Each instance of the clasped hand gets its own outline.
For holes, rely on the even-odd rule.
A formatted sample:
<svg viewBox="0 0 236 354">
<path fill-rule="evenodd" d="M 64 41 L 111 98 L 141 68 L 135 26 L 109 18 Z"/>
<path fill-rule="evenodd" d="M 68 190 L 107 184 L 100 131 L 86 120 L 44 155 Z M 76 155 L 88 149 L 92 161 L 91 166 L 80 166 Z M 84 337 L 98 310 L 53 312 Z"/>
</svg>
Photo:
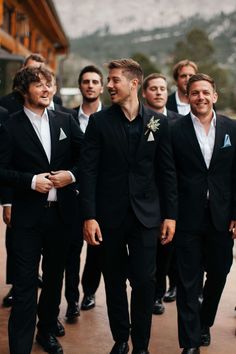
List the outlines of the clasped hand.
<svg viewBox="0 0 236 354">
<path fill-rule="evenodd" d="M 51 188 L 61 188 L 66 186 L 71 183 L 72 183 L 72 179 L 71 175 L 68 171 L 60 170 L 58 171 L 52 171 L 47 173 L 43 173 L 36 175 L 36 181 L 35 190 L 41 193 L 47 193 L 49 192 Z"/>
</svg>

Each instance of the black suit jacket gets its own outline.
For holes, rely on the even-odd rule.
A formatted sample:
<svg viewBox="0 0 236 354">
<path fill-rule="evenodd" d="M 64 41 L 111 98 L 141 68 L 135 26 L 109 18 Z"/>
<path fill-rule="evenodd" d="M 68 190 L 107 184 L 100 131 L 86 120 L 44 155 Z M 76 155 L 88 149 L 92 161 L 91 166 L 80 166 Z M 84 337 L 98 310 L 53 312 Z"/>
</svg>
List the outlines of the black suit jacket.
<svg viewBox="0 0 236 354">
<path fill-rule="evenodd" d="M 48 196 L 49 195 L 40 193 L 31 189 L 31 184 L 33 176 L 40 173 L 61 170 L 70 170 L 78 180 L 78 162 L 81 144 L 83 139 L 83 135 L 73 117 L 60 112 L 48 111 L 51 136 L 51 161 L 49 162 L 42 145 L 30 121 L 23 111 L 14 114 L 0 129 L 0 182 L 5 185 L 13 187 L 12 204 L 12 225 L 33 226 L 39 219 Z M 76 206 L 76 201 L 75 184 L 71 184 L 63 188 L 57 189 L 57 197 L 62 218 L 67 223 L 73 222 L 73 217 Z M 67 137 L 60 140 L 60 135 L 62 130 Z"/>
<path fill-rule="evenodd" d="M 175 96 L 176 92 L 173 93 L 168 96 L 168 97 L 166 105 L 167 109 L 174 112 L 178 113 L 177 103 L 176 102 L 176 98 Z"/>
<path fill-rule="evenodd" d="M 63 112 L 69 114 L 71 114 L 76 120 L 77 122 L 77 111 L 74 109 L 70 109 L 63 106 L 59 104 L 55 103 L 54 102 L 54 107 L 56 112 Z"/>
<path fill-rule="evenodd" d="M 177 209 L 176 200 L 177 202 L 175 171 L 170 146 L 168 124 L 167 119 L 161 114 L 157 114 L 142 105 L 142 116 L 143 126 L 139 144 L 134 161 L 129 160 L 127 136 L 120 115 L 121 107 L 114 105 L 91 116 L 85 135 L 81 164 L 81 197 L 84 219 L 96 218 L 100 224 L 110 227 L 118 227 L 124 219 L 128 209 L 131 205 L 139 221 L 147 227 L 154 227 L 160 224 L 161 218 L 176 218 Z M 147 141 L 150 133 L 146 134 L 147 124 L 153 116 L 159 120 L 160 125 L 158 130 L 153 133 L 154 141 Z M 160 198 L 162 203 L 160 208 Z"/>
<path fill-rule="evenodd" d="M 1 124 L 6 122 L 7 121 L 9 117 L 9 113 L 8 112 L 5 108 L 1 107 L 0 108 L 0 122 Z"/>
<path fill-rule="evenodd" d="M 202 224 L 204 215 L 204 210 L 207 200 L 207 191 L 209 191 L 209 205 L 214 225 L 217 230 L 222 231 L 228 231 L 230 220 L 236 220 L 236 122 L 227 117 L 218 115 L 216 117 L 216 131 L 214 149 L 209 168 L 206 166 L 195 132 L 190 114 L 177 120 L 171 127 L 171 132 L 173 151 L 176 166 L 178 185 L 179 212 L 177 224 L 177 229 L 186 231 L 199 230 Z M 228 134 L 230 141 L 230 146 L 224 146 L 225 139 Z"/>
<path fill-rule="evenodd" d="M 180 118 L 184 116 L 180 114 L 173 111 L 167 109 L 167 116 L 168 120 L 172 121 L 176 121 L 175 120 Z"/>
</svg>

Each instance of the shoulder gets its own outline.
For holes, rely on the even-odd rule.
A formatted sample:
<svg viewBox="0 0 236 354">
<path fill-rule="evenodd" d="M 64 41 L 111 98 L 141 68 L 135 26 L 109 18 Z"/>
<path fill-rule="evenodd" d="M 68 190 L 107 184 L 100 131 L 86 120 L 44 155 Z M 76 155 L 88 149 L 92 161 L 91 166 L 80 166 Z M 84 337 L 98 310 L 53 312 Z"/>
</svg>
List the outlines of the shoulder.
<svg viewBox="0 0 236 354">
<path fill-rule="evenodd" d="M 228 125 L 229 126 L 235 127 L 236 125 L 236 120 L 230 117 L 224 115 L 218 114 L 216 114 L 216 119 L 224 124 Z"/>
<path fill-rule="evenodd" d="M 167 118 L 171 120 L 179 119 L 179 118 L 183 117 L 182 115 L 176 112 L 169 110 L 167 110 Z"/>
<path fill-rule="evenodd" d="M 176 101 L 175 94 L 175 92 L 174 92 L 169 95 L 168 96 L 167 102 L 171 102 Z"/>
</svg>

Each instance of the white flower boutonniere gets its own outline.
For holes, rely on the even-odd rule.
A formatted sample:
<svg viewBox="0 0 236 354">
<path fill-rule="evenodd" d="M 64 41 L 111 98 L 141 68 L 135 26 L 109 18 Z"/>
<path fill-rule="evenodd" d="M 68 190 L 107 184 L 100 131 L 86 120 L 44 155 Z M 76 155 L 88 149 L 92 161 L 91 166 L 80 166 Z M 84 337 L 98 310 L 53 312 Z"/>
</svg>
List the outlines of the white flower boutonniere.
<svg viewBox="0 0 236 354">
<path fill-rule="evenodd" d="M 154 138 L 153 133 L 154 133 L 159 129 L 160 123 L 159 124 L 160 119 L 156 119 L 154 118 L 156 117 L 152 116 L 147 125 L 147 130 L 145 132 L 145 136 L 148 132 L 149 133 L 148 140 L 149 141 L 154 141 Z"/>
</svg>

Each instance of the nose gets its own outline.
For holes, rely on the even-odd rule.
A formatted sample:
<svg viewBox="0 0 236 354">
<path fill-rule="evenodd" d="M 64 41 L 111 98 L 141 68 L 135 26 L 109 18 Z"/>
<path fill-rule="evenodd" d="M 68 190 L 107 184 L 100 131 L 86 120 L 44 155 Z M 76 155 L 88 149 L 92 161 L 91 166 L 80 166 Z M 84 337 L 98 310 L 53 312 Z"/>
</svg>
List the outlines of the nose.
<svg viewBox="0 0 236 354">
<path fill-rule="evenodd" d="M 108 81 L 106 85 L 107 88 L 109 88 L 113 87 L 112 82 L 110 81 Z"/>
</svg>

